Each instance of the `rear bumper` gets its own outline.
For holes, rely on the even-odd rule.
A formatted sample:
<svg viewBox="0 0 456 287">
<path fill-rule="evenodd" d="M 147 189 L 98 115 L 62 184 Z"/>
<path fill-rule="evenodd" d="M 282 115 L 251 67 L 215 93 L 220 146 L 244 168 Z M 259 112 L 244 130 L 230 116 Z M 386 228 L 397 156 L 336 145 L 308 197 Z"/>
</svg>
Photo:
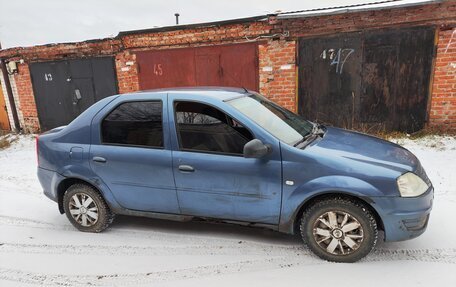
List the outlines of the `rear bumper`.
<svg viewBox="0 0 456 287">
<path fill-rule="evenodd" d="M 63 176 L 54 171 L 53 171 L 38 167 L 37 174 L 40 183 L 43 189 L 45 195 L 52 200 L 56 202 L 58 202 L 57 188 L 58 183 L 63 179 Z"/>
<path fill-rule="evenodd" d="M 385 241 L 400 241 L 414 238 L 422 234 L 426 230 L 433 203 L 434 194 L 432 185 L 427 192 L 419 197 L 409 198 L 396 197 L 392 198 L 385 197 L 379 198 L 375 198 L 375 206 L 383 222 L 385 234 Z"/>
</svg>

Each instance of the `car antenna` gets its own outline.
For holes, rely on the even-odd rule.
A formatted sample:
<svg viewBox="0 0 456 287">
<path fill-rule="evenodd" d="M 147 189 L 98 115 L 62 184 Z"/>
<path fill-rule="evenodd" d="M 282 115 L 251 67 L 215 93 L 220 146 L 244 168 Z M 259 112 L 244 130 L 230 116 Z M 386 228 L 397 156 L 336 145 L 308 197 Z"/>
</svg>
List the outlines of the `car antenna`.
<svg viewBox="0 0 456 287">
<path fill-rule="evenodd" d="M 241 87 L 244 89 L 245 93 L 249 93 L 249 92 L 245 87 Z"/>
</svg>

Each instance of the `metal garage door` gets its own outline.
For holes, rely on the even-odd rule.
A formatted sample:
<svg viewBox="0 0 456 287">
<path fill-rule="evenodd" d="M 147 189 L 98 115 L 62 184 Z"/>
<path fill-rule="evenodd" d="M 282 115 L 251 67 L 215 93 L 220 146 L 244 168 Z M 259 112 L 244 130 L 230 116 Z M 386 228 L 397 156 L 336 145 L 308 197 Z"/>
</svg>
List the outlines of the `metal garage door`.
<svg viewBox="0 0 456 287">
<path fill-rule="evenodd" d="M 67 124 L 98 100 L 117 93 L 117 87 L 113 57 L 100 57 L 102 58 L 81 59 L 51 62 L 33 63 L 30 67 L 35 98 L 37 107 L 41 130 L 45 131 L 55 127 Z"/>
<path fill-rule="evenodd" d="M 0 130 L 10 130 L 10 126 L 7 111 L 7 109 L 4 97 L 3 94 L 2 87 L 0 84 Z"/>
<path fill-rule="evenodd" d="M 299 113 L 310 119 L 347 128 L 362 128 L 366 130 L 395 130 L 413 132 L 423 128 L 425 124 L 432 64 L 434 53 L 434 27 L 419 27 L 370 31 L 341 34 L 334 36 L 307 39 L 303 38 L 299 40 L 299 99 L 298 105 Z"/>
<path fill-rule="evenodd" d="M 226 86 L 243 87 L 254 90 L 258 90 L 258 56 L 256 43 L 248 43 L 246 44 L 241 44 L 179 49 L 146 51 L 137 53 L 137 60 L 139 67 L 139 81 L 140 89 L 146 89 L 189 86 Z"/>
</svg>

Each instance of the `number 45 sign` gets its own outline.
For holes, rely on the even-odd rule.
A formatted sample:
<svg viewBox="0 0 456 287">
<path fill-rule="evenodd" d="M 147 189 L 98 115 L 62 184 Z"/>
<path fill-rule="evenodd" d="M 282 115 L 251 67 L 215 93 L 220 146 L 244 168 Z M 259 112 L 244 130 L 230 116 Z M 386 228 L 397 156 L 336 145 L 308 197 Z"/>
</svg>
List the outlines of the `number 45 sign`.
<svg viewBox="0 0 456 287">
<path fill-rule="evenodd" d="M 154 64 L 153 71 L 154 74 L 158 76 L 162 76 L 163 75 L 163 71 L 162 66 L 161 64 Z"/>
</svg>

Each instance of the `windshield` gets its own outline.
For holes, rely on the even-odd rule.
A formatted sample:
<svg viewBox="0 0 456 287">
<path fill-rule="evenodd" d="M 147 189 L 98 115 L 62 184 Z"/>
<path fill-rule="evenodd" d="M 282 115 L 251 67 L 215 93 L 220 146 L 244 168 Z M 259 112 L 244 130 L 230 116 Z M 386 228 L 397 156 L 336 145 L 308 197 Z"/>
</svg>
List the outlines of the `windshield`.
<svg viewBox="0 0 456 287">
<path fill-rule="evenodd" d="M 232 99 L 228 103 L 239 111 L 262 127 L 278 139 L 290 145 L 293 145 L 303 140 L 308 135 L 311 133 L 313 127 L 312 123 L 289 111 L 283 108 L 262 96 L 258 94 L 251 94 L 250 96 Z"/>
</svg>

